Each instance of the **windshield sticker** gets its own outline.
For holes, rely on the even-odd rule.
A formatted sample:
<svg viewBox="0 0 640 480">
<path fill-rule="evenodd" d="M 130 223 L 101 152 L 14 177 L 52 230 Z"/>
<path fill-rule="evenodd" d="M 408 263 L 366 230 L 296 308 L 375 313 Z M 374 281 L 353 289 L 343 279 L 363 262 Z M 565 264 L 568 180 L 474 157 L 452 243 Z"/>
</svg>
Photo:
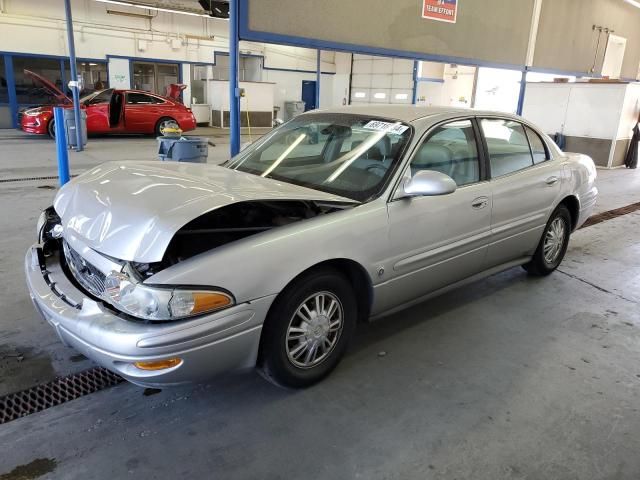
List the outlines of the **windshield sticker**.
<svg viewBox="0 0 640 480">
<path fill-rule="evenodd" d="M 400 135 L 406 131 L 409 127 L 400 123 L 391 123 L 379 121 L 371 121 L 362 127 L 369 130 L 382 131 L 396 134 Z"/>
</svg>

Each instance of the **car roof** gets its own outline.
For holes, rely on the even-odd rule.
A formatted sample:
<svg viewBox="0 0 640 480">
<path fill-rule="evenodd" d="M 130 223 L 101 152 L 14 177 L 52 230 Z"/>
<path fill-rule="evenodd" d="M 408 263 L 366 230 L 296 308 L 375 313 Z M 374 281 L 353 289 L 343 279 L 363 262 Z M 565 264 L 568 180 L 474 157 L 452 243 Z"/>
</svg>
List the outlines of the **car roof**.
<svg viewBox="0 0 640 480">
<path fill-rule="evenodd" d="M 410 123 L 419 119 L 432 116 L 439 115 L 464 116 L 465 115 L 492 116 L 496 115 L 508 118 L 518 118 L 515 115 L 503 112 L 454 107 L 440 106 L 429 106 L 429 107 L 409 105 L 351 105 L 347 106 L 313 111 L 307 113 L 346 113 L 376 117 L 382 117 Z"/>
<path fill-rule="evenodd" d="M 117 91 L 129 93 L 137 93 L 149 95 L 163 98 L 168 99 L 168 97 L 152 92 L 142 90 L 132 89 L 124 89 L 120 90 L 117 90 Z"/>
</svg>

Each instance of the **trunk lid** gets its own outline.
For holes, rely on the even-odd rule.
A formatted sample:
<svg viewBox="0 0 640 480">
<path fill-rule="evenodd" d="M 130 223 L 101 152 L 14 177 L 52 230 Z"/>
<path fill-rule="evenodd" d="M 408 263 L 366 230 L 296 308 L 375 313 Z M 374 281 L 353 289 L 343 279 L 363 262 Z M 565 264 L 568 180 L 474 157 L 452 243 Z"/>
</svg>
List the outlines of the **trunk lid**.
<svg viewBox="0 0 640 480">
<path fill-rule="evenodd" d="M 166 97 L 171 98 L 169 99 L 180 101 L 180 96 L 183 91 L 187 88 L 187 84 L 170 84 L 166 89 Z"/>
<path fill-rule="evenodd" d="M 260 200 L 300 200 L 324 202 L 358 203 L 346 198 L 217 166 L 172 162 L 112 162 L 96 167 L 65 185 L 56 196 L 54 207 L 61 218 L 65 236 L 73 236 L 98 252 L 122 260 L 149 263 L 161 261 L 168 245 L 178 230 L 191 221 L 211 211 L 238 202 Z"/>
</svg>

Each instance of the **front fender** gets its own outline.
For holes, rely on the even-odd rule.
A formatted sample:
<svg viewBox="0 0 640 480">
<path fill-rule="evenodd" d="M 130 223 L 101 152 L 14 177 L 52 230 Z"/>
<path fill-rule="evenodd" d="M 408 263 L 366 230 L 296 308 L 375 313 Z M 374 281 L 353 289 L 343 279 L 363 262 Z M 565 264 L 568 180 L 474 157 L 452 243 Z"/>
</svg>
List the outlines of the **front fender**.
<svg viewBox="0 0 640 480">
<path fill-rule="evenodd" d="M 196 256 L 168 268 L 150 277 L 146 282 L 156 284 L 179 284 L 217 286 L 229 290 L 239 303 L 279 293 L 300 273 L 322 262 L 337 259 L 346 259 L 354 261 L 361 265 L 372 279 L 376 278 L 377 264 L 385 255 L 388 244 L 388 220 L 385 201 L 379 200 L 371 203 L 317 217 L 281 227 L 228 244 Z"/>
</svg>

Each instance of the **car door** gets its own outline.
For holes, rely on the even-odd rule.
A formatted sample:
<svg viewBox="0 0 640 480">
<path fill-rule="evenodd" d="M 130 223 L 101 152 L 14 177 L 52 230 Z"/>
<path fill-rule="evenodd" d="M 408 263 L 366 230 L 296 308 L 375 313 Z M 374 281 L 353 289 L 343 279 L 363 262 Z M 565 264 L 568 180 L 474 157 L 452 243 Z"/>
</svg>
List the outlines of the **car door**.
<svg viewBox="0 0 640 480">
<path fill-rule="evenodd" d="M 110 104 L 114 90 L 112 88 L 98 93 L 94 96 L 88 99 L 85 103 L 87 118 L 87 131 L 90 133 L 105 133 L 110 131 L 109 113 L 110 109 Z"/>
<path fill-rule="evenodd" d="M 124 130 L 124 93 L 119 91 L 114 91 L 109 102 L 108 112 L 110 132 L 120 132 Z"/>
<path fill-rule="evenodd" d="M 475 119 L 462 119 L 442 124 L 431 130 L 416 149 L 405 173 L 405 177 L 414 175 L 418 170 L 435 170 L 448 175 L 455 180 L 458 189 L 449 195 L 405 198 L 397 198 L 388 203 L 390 259 L 387 263 L 389 268 L 386 285 L 378 290 L 381 304 L 389 308 L 421 297 L 431 292 L 478 273 L 484 269 L 486 252 L 490 235 L 491 201 L 490 185 L 485 180 L 485 172 Z"/>
<path fill-rule="evenodd" d="M 489 267 L 523 259 L 533 254 L 540 240 L 543 230 L 561 191 L 561 165 L 556 161 L 551 160 L 549 150 L 539 134 L 529 127 L 515 120 L 499 118 L 482 118 L 480 122 L 489 163 L 491 191 L 493 202 L 491 227 L 492 235 L 487 257 Z"/>
<path fill-rule="evenodd" d="M 152 133 L 158 120 L 161 117 L 163 100 L 155 96 L 140 92 L 127 92 L 125 106 L 125 127 L 127 132 L 132 133 Z"/>
</svg>

